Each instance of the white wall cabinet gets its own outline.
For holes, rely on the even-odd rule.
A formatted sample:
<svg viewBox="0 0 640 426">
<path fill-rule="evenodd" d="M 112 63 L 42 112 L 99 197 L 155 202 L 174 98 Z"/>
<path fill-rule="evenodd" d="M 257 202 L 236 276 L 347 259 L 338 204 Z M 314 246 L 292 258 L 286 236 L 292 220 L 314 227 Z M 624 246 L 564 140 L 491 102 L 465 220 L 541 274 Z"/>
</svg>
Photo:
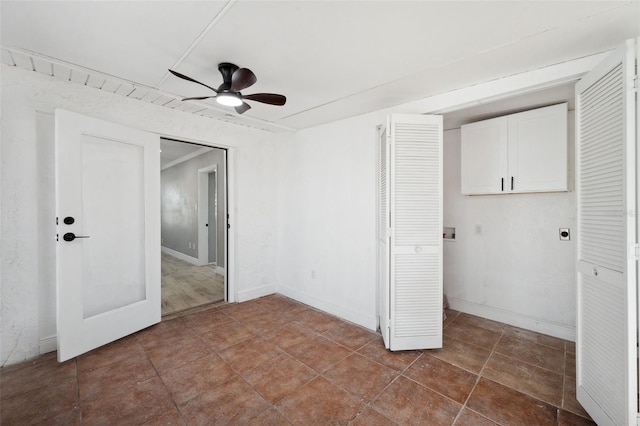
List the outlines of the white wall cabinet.
<svg viewBox="0 0 640 426">
<path fill-rule="evenodd" d="M 490 119 L 461 126 L 461 193 L 467 195 L 567 191 L 567 103 L 556 105 Z"/>
</svg>

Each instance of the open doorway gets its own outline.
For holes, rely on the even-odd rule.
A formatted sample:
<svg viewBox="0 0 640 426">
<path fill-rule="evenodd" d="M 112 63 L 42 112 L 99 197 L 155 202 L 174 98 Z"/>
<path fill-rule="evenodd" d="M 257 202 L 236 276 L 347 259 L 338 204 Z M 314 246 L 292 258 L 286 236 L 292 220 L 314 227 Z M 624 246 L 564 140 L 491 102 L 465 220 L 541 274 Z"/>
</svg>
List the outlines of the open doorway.
<svg viewBox="0 0 640 426">
<path fill-rule="evenodd" d="M 227 150 L 180 141 L 161 138 L 161 228 L 162 272 L 162 315 L 164 316 L 224 301 L 227 297 L 227 276 L 226 272 L 227 234 L 226 220 L 227 216 Z"/>
</svg>

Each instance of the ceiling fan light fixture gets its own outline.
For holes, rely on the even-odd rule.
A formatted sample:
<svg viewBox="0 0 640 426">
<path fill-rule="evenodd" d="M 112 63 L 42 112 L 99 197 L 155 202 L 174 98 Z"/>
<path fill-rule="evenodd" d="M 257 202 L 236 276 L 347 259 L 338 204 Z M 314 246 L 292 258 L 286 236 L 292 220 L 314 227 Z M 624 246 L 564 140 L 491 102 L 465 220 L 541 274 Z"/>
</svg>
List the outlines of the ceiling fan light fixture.
<svg viewBox="0 0 640 426">
<path fill-rule="evenodd" d="M 281 106 L 286 103 L 286 96 L 272 93 L 255 93 L 243 96 L 240 92 L 256 83 L 257 78 L 253 72 L 247 68 L 242 68 L 230 63 L 219 63 L 218 68 L 223 78 L 223 82 L 217 89 L 200 82 L 192 78 L 172 70 L 169 70 L 174 76 L 206 87 L 216 93 L 215 95 L 182 98 L 183 101 L 194 100 L 202 100 L 215 98 L 219 105 L 234 107 L 237 114 L 242 114 L 251 109 L 251 105 L 245 102 L 245 100 L 258 102 L 269 105 Z"/>
<path fill-rule="evenodd" d="M 219 93 L 215 98 L 218 103 L 225 106 L 230 106 L 234 107 L 242 105 L 243 101 L 237 94 L 229 93 Z"/>
</svg>

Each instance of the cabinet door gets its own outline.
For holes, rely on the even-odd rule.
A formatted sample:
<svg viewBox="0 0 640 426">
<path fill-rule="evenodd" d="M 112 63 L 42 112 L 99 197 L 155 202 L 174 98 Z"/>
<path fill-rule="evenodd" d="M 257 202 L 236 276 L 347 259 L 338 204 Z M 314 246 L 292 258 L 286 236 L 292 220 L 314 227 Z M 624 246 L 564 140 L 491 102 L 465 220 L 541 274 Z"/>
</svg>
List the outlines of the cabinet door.
<svg viewBox="0 0 640 426">
<path fill-rule="evenodd" d="M 515 114 L 508 116 L 508 131 L 509 135 L 508 158 L 508 172 L 505 187 L 505 192 L 532 192 L 567 191 L 567 103 L 556 105 Z"/>
<path fill-rule="evenodd" d="M 507 158 L 508 124 L 507 117 L 499 117 L 497 118 L 461 126 L 461 191 L 463 195 L 480 194 L 494 194 L 503 193 L 507 188 L 506 178 L 507 174 Z"/>
</svg>

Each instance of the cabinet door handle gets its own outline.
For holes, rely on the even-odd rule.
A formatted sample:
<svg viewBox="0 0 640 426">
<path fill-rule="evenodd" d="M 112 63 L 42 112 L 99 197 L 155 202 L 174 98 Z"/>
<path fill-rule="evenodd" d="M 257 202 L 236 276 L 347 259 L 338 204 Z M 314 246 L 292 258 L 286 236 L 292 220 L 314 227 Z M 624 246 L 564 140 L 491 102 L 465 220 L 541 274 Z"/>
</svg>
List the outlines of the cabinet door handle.
<svg viewBox="0 0 640 426">
<path fill-rule="evenodd" d="M 511 190 L 515 189 L 514 188 L 514 178 L 512 175 L 511 180 Z"/>
<path fill-rule="evenodd" d="M 501 178 L 501 191 L 504 191 L 504 178 Z"/>
</svg>

